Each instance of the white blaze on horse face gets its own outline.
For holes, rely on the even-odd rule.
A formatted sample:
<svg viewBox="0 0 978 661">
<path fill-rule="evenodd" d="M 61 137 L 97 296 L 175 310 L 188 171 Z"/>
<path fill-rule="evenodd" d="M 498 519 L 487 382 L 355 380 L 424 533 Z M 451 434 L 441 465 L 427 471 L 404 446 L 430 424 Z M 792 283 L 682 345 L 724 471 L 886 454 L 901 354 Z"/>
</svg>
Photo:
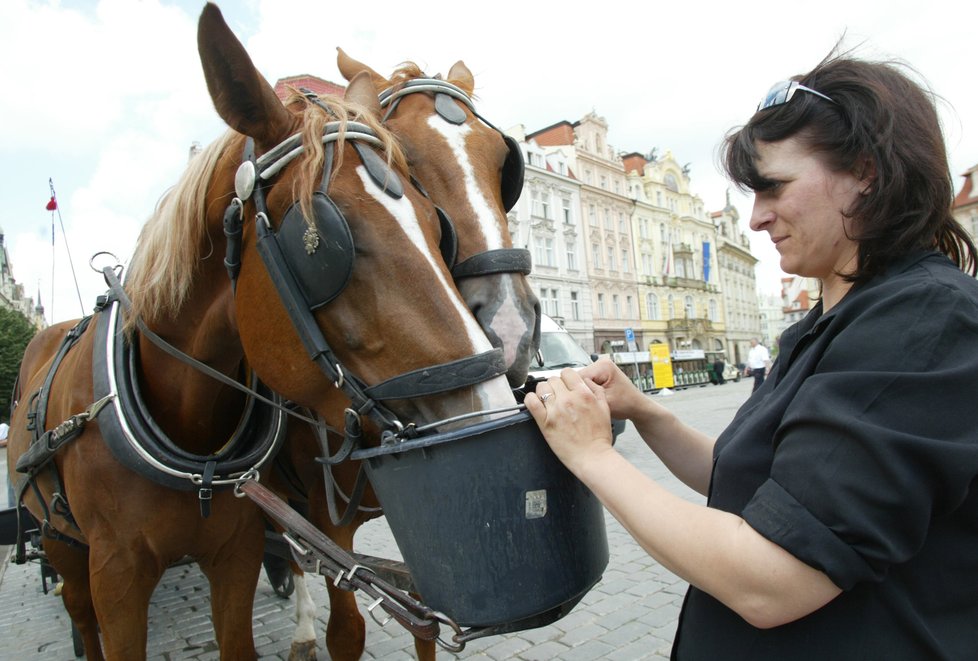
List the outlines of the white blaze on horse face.
<svg viewBox="0 0 978 661">
<path fill-rule="evenodd" d="M 469 126 L 452 124 L 443 120 L 440 116 L 434 115 L 428 119 L 429 126 L 437 133 L 443 136 L 455 157 L 457 163 L 463 174 L 463 182 L 465 195 L 472 209 L 474 216 L 486 242 L 486 250 L 503 248 L 503 239 L 494 207 L 478 184 L 474 168 L 466 148 L 467 135 L 473 131 Z"/>
<path fill-rule="evenodd" d="M 396 201 L 380 188 L 367 173 L 366 168 L 361 165 L 356 170 L 362 181 L 366 193 L 370 195 L 392 215 L 405 233 L 430 266 L 435 277 L 461 318 L 467 335 L 475 354 L 491 350 L 492 346 L 485 334 L 461 299 L 454 287 L 446 279 L 447 268 L 440 254 L 436 256 L 429 250 L 427 241 L 410 200 L 405 195 Z M 475 410 L 483 410 L 508 406 L 514 403 L 514 397 L 504 377 L 500 376 L 478 385 L 474 389 L 482 402 Z"/>
<path fill-rule="evenodd" d="M 472 129 L 466 125 L 457 125 L 444 121 L 440 116 L 434 115 L 428 119 L 429 127 L 444 138 L 450 148 L 463 175 L 464 189 L 475 218 L 485 240 L 487 250 L 504 248 L 502 232 L 493 205 L 478 185 L 474 168 L 466 148 L 466 140 Z M 501 341 L 506 365 L 513 365 L 520 342 L 533 329 L 521 314 L 520 307 L 514 303 L 519 298 L 511 277 L 497 279 L 499 288 L 494 297 L 500 303 L 488 327 Z M 471 232 L 472 228 L 466 227 L 465 232 Z"/>
<path fill-rule="evenodd" d="M 413 244 L 422 255 L 431 268 L 433 274 L 444 291 L 446 297 L 451 301 L 463 323 L 468 337 L 475 353 L 486 351 L 492 348 L 487 338 L 459 297 L 453 285 L 446 278 L 447 269 L 440 255 L 436 256 L 429 250 L 426 238 L 409 199 L 405 196 L 396 201 L 375 184 L 363 166 L 358 166 L 357 171 L 364 185 L 365 191 L 384 207 L 395 219 Z"/>
</svg>

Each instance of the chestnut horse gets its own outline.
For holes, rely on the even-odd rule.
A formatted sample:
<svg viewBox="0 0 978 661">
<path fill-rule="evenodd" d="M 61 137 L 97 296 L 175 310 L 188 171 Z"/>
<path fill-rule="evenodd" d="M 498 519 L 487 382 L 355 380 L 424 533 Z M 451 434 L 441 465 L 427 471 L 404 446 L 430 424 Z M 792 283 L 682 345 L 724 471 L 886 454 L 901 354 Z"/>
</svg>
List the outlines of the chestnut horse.
<svg viewBox="0 0 978 661">
<path fill-rule="evenodd" d="M 195 559 L 210 582 L 213 623 L 222 659 L 255 659 L 250 616 L 264 542 L 262 514 L 229 488 L 256 475 L 272 450 L 248 456 L 252 467 L 223 475 L 218 471 L 262 396 L 239 392 L 252 373 L 270 388 L 339 429 L 350 406 L 371 420 L 366 442 L 378 443 L 377 431 L 408 421 L 424 424 L 462 414 L 515 405 L 503 362 L 465 305 L 441 256 L 442 226 L 433 204 L 409 185 L 403 157 L 379 121 L 380 107 L 368 76 L 352 81 L 347 95 L 355 104 L 311 104 L 299 115 L 283 106 L 214 7 L 208 3 L 199 21 L 198 44 L 207 86 L 218 112 L 232 130 L 199 153 L 142 231 L 126 282 L 77 334 L 75 344 L 54 356 L 31 350 L 19 373 L 23 396 L 13 414 L 8 453 L 11 468 L 25 455 L 36 460 L 23 502 L 45 528 L 44 550 L 64 581 L 63 602 L 82 635 L 89 659 L 145 659 L 149 597 L 166 567 L 187 555 Z M 122 400 L 139 399 L 140 413 L 176 460 L 174 465 L 138 446 Z M 471 378 L 412 398 L 404 389 L 420 371 L 450 376 L 462 362 Z M 269 433 L 274 437 L 283 426 L 280 410 L 268 406 Z M 124 395 L 115 375 L 129 366 L 132 391 Z M 33 426 L 52 450 L 50 457 L 31 445 Z"/>
<path fill-rule="evenodd" d="M 503 349 L 510 383 L 522 386 L 539 341 L 539 304 L 525 277 L 531 269 L 529 251 L 512 248 L 507 214 L 519 197 L 523 182 L 523 162 L 519 146 L 477 113 L 471 98 L 475 79 L 461 60 L 452 67 L 447 78 L 426 76 L 414 63 L 403 64 L 387 79 L 338 48 L 338 68 L 348 81 L 367 72 L 385 109 L 384 122 L 409 155 L 411 175 L 451 221 L 457 241 L 451 249 L 442 251 L 464 300 L 495 347 Z M 356 530 L 367 520 L 380 515 L 379 505 L 368 485 L 360 506 L 349 522 L 342 525 L 328 511 L 327 488 L 335 491 L 341 501 L 354 491 L 359 462 L 345 462 L 332 468 L 333 476 L 325 481 L 308 453 L 327 450 L 316 445 L 308 430 L 295 430 L 277 462 L 299 487 L 293 498 L 307 501 L 307 518 L 345 549 L 351 551 Z M 354 596 L 326 581 L 330 596 L 330 609 L 325 642 L 332 659 L 359 659 L 365 646 L 365 626 Z M 297 580 L 296 606 L 298 626 L 291 658 L 305 658 L 314 653 L 315 643 L 308 625 L 314 608 L 302 580 Z M 435 657 L 433 641 L 415 640 L 418 659 L 429 660 Z M 290 103 L 309 102 L 309 95 L 294 94 Z M 337 450 L 335 437 L 330 454 Z"/>
</svg>

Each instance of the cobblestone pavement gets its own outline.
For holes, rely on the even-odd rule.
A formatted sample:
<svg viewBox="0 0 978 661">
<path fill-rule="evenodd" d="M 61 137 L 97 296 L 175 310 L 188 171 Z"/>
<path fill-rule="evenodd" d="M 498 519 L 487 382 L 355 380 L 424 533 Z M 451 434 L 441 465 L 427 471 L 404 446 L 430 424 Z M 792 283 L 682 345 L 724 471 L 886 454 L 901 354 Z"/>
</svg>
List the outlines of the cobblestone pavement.
<svg viewBox="0 0 978 661">
<path fill-rule="evenodd" d="M 610 560 L 602 579 L 566 617 L 546 627 L 472 641 L 458 657 L 491 661 L 514 659 L 522 661 L 611 659 L 620 661 L 668 658 L 686 583 L 668 572 L 646 554 L 613 518 L 606 515 Z M 0 632 L 0 661 L 32 659 L 67 661 L 74 659 L 70 622 L 58 596 L 43 594 L 38 564 L 16 565 L 9 562 L 11 549 L 0 546 Z M 219 659 L 211 627 L 207 583 L 195 564 L 170 568 L 157 588 L 150 606 L 148 656 L 153 661 L 205 661 Z M 750 393 L 752 382 L 746 381 L 690 389 L 654 397 L 689 424 L 711 435 L 719 434 Z M 293 602 L 277 597 L 263 576 L 255 597 L 254 622 L 255 644 L 261 659 L 287 659 L 293 624 Z M 678 482 L 646 448 L 629 423 L 616 446 L 623 455 L 672 492 L 696 503 L 704 499 Z M 412 637 L 393 621 L 382 628 L 367 616 L 367 644 L 363 659 L 401 660 L 414 658 Z M 401 559 L 389 529 L 382 519 L 366 524 L 357 535 L 356 551 L 376 557 Z M 309 587 L 320 609 L 319 659 L 328 658 L 322 642 L 328 610 L 327 592 L 321 580 L 309 579 Z M 6 489 L 6 450 L 0 450 L 0 506 Z M 451 658 L 448 652 L 439 652 L 439 658 Z M 361 595 L 360 602 L 365 613 L 365 598 Z"/>
</svg>

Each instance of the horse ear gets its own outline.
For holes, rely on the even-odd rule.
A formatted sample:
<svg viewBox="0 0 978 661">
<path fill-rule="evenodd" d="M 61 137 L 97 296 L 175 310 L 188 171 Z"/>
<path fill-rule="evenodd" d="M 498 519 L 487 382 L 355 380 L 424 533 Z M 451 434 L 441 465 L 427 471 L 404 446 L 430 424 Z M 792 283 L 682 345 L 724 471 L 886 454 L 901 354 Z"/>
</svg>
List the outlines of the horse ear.
<svg viewBox="0 0 978 661">
<path fill-rule="evenodd" d="M 370 73 L 366 71 L 362 71 L 353 77 L 346 89 L 344 99 L 360 105 L 378 119 L 381 115 L 381 108 L 376 90 Z"/>
<path fill-rule="evenodd" d="M 447 80 L 462 89 L 471 96 L 474 91 L 474 79 L 471 72 L 461 59 L 452 66 L 448 75 Z"/>
<path fill-rule="evenodd" d="M 357 74 L 363 72 L 369 73 L 376 92 L 382 91 L 391 85 L 389 81 L 371 68 L 365 64 L 348 56 L 342 48 L 337 47 L 337 65 L 340 72 L 347 81 L 352 81 Z"/>
<path fill-rule="evenodd" d="M 277 144 L 289 134 L 293 124 L 293 116 L 286 109 L 266 79 L 258 72 L 246 51 L 227 25 L 218 7 L 212 3 L 206 3 L 199 20 L 197 40 L 200 57 L 207 86 L 217 112 L 231 128 L 254 139 L 259 146 L 267 149 Z"/>
</svg>

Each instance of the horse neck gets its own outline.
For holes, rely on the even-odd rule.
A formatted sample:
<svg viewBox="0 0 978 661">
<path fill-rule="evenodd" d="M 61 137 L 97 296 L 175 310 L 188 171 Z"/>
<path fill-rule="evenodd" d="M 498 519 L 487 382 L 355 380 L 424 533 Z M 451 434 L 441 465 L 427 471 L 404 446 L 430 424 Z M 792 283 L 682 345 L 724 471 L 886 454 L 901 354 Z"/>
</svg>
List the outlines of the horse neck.
<svg viewBox="0 0 978 661">
<path fill-rule="evenodd" d="M 232 435 L 242 414 L 245 399 L 241 393 L 168 354 L 149 340 L 143 333 L 139 335 L 140 384 L 143 395 L 152 416 L 167 435 L 183 449 L 198 454 L 210 454 L 220 448 Z M 176 314 L 148 325 L 150 329 L 180 351 L 232 378 L 242 380 L 244 368 L 243 351 L 233 322 L 231 294 L 225 276 L 221 286 L 197 286 Z M 202 272 L 200 281 L 214 282 Z"/>
</svg>

